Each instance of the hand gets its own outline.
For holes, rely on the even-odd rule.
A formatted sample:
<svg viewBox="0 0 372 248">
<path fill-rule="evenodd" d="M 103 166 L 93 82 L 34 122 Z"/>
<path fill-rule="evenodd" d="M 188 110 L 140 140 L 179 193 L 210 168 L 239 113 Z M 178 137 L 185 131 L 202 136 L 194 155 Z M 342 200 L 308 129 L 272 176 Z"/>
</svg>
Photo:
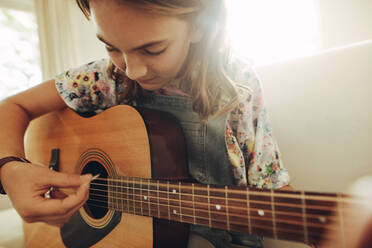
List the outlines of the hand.
<svg viewBox="0 0 372 248">
<path fill-rule="evenodd" d="M 92 178 L 91 174 L 82 176 L 57 172 L 51 170 L 46 167 L 38 165 L 19 162 L 10 162 L 1 168 L 1 181 L 4 188 L 17 211 L 24 221 L 31 223 L 40 221 L 60 227 L 64 225 L 81 206 L 87 201 L 89 194 L 89 184 Z M 52 199 L 45 198 L 44 195 L 51 187 L 58 188 L 76 188 L 76 194 L 67 195 L 58 191 L 52 194 Z"/>
</svg>

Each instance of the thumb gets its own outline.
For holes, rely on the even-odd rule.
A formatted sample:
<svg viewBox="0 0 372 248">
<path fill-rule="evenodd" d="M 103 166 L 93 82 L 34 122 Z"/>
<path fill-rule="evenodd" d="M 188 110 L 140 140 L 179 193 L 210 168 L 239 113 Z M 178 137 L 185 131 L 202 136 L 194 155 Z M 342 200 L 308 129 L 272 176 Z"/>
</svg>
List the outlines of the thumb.
<svg viewBox="0 0 372 248">
<path fill-rule="evenodd" d="M 49 182 L 50 186 L 55 186 L 61 188 L 65 188 L 78 187 L 83 184 L 89 184 L 92 179 L 92 175 L 90 174 L 80 175 L 74 174 L 70 174 L 52 171 L 51 175 L 50 173 L 48 184 Z"/>
</svg>

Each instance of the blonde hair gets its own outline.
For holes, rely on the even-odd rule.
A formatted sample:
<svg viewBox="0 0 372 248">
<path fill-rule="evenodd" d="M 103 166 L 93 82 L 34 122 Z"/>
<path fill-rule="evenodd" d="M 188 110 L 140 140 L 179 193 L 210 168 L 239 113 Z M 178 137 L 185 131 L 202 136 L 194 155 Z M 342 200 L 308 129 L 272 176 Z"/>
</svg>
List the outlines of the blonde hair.
<svg viewBox="0 0 372 248">
<path fill-rule="evenodd" d="M 205 121 L 211 116 L 218 116 L 232 109 L 237 103 L 237 94 L 234 82 L 228 72 L 231 59 L 230 49 L 226 33 L 226 8 L 224 0 L 120 0 L 116 0 L 118 3 L 131 4 L 141 9 L 155 13 L 166 15 L 170 15 L 188 19 L 192 25 L 198 25 L 202 30 L 203 36 L 201 41 L 191 46 L 188 56 L 186 64 L 180 75 L 181 81 L 180 87 L 191 96 L 193 103 L 193 110 L 199 114 L 201 120 Z M 143 92 L 141 88 L 135 81 L 131 80 L 127 77 L 110 61 L 107 70 L 109 76 L 116 81 L 117 84 L 122 83 L 126 85 L 125 91 L 118 96 L 118 100 L 129 102 L 133 100 L 138 99 L 142 96 Z M 90 9 L 89 0 L 75 0 L 86 17 L 90 20 Z"/>
</svg>

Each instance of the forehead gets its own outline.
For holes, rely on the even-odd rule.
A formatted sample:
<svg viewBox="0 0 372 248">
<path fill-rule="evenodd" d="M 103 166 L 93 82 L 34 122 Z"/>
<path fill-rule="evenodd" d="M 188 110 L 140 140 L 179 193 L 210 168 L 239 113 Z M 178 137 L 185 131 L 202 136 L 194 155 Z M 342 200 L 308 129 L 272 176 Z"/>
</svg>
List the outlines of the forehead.
<svg viewBox="0 0 372 248">
<path fill-rule="evenodd" d="M 133 47 L 156 40 L 175 39 L 184 35 L 188 30 L 188 24 L 185 20 L 172 16 L 168 16 L 151 13 L 148 12 L 127 4 L 118 4 L 116 0 L 96 0 L 91 2 L 91 8 L 92 18 L 97 30 L 97 34 L 116 47 L 125 46 L 125 49 Z"/>
</svg>

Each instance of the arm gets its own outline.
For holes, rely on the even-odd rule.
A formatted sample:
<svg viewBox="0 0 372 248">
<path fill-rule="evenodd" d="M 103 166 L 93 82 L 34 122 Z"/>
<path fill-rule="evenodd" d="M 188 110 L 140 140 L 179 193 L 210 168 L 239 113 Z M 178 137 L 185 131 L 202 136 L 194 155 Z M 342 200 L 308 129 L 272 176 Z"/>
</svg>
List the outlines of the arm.
<svg viewBox="0 0 372 248">
<path fill-rule="evenodd" d="M 68 175 L 51 171 L 45 167 L 19 162 L 8 162 L 0 170 L 0 179 L 3 186 L 15 208 L 24 220 L 28 222 L 42 221 L 56 225 L 61 225 L 67 221 L 72 215 L 86 200 L 88 196 L 88 186 L 84 184 L 90 181 L 90 176 L 80 178 L 78 175 Z M 67 106 L 59 96 L 54 84 L 54 80 L 50 80 L 28 90 L 8 98 L 0 102 L 0 158 L 11 156 L 24 157 L 24 145 L 23 141 L 26 128 L 31 120 L 49 112 L 58 110 Z M 77 187 L 79 188 L 76 194 L 60 199 L 47 200 L 42 196 L 51 186 L 68 187 Z"/>
<path fill-rule="evenodd" d="M 62 99 L 59 97 L 54 85 L 54 80 L 50 80 L 33 88 L 8 98 L 0 102 L 0 130 L 6 131 L 0 133 L 0 157 L 3 157 L 11 155 L 18 156 L 24 156 L 23 139 L 26 128 L 31 120 L 49 112 L 61 109 L 66 106 Z"/>
</svg>

